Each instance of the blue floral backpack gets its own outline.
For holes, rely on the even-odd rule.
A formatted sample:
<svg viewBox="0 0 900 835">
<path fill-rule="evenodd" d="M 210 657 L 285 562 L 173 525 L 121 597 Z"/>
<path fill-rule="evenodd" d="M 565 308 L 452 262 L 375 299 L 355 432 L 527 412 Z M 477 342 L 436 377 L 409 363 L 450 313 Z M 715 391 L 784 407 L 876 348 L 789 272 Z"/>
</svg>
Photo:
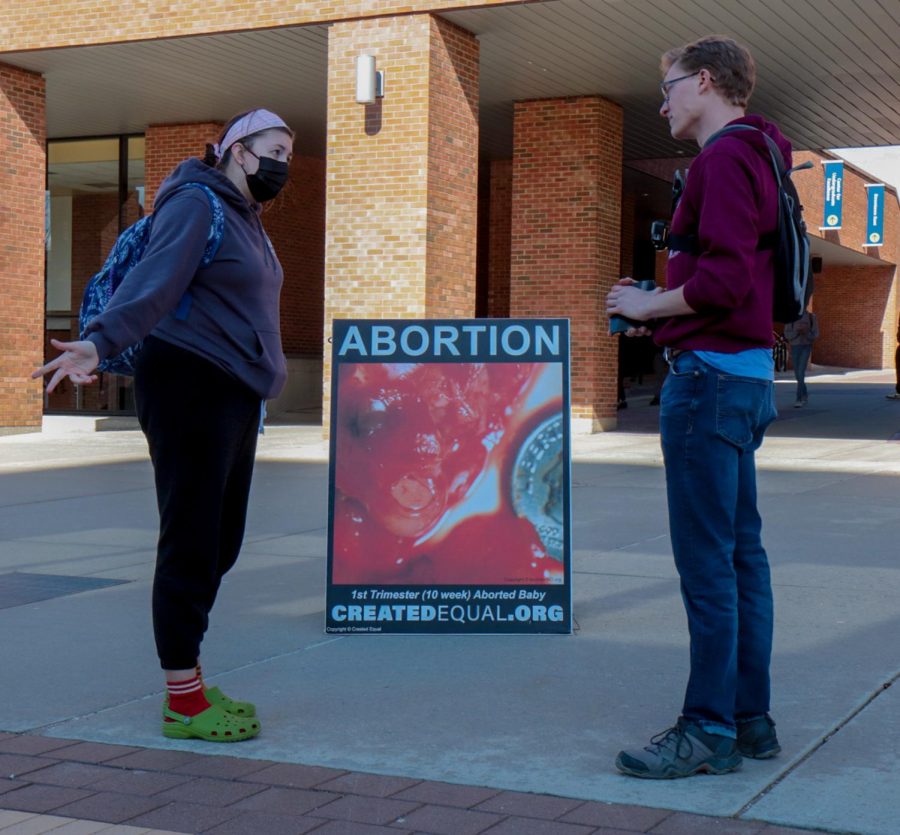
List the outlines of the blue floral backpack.
<svg viewBox="0 0 900 835">
<path fill-rule="evenodd" d="M 116 290 L 127 275 L 141 259 L 148 243 L 153 218 L 152 214 L 142 218 L 122 232 L 117 239 L 101 270 L 90 279 L 85 289 L 80 310 L 79 324 L 80 338 L 85 339 L 85 331 L 89 323 L 107 308 Z M 206 247 L 200 263 L 201 268 L 208 266 L 214 259 L 222 240 L 224 228 L 224 213 L 220 201 L 209 187 L 200 183 L 186 183 L 178 188 L 201 188 L 209 199 L 212 216 Z M 120 353 L 101 361 L 96 370 L 130 377 L 134 374 L 135 359 L 143 343 L 139 342 L 126 348 Z M 182 298 L 175 312 L 176 318 L 186 319 L 190 308 L 191 298 L 188 290 Z"/>
</svg>

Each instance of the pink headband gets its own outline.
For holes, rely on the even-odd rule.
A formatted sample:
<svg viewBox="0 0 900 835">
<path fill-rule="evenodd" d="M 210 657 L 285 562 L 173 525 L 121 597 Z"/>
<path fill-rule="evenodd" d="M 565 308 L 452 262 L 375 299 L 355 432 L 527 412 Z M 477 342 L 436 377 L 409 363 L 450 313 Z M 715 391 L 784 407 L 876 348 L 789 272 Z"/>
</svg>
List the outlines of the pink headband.
<svg viewBox="0 0 900 835">
<path fill-rule="evenodd" d="M 264 109 L 258 109 L 250 112 L 236 121 L 229 129 L 221 142 L 213 146 L 216 158 L 221 160 L 232 144 L 246 137 L 264 130 L 274 128 L 281 128 L 291 133 L 290 129 L 282 119 L 272 112 Z"/>
</svg>

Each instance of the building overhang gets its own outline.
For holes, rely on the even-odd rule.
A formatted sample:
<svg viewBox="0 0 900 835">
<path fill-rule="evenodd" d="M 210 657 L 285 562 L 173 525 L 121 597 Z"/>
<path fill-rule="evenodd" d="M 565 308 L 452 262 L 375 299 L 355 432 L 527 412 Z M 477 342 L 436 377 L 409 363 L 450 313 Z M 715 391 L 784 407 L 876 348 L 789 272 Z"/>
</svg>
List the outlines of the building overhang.
<svg viewBox="0 0 900 835">
<path fill-rule="evenodd" d="M 482 152 L 491 159 L 511 156 L 513 103 L 518 100 L 599 95 L 621 104 L 625 115 L 625 159 L 646 159 L 694 154 L 696 148 L 672 140 L 659 114 L 659 57 L 666 49 L 713 31 L 728 33 L 749 46 L 758 63 L 758 83 L 750 108 L 779 123 L 796 147 L 809 149 L 900 144 L 900 15 L 890 13 L 886 4 L 865 0 L 854 4 L 851 21 L 844 3 L 818 4 L 812 17 L 808 5 L 784 0 L 701 0 L 677 6 L 644 0 L 556 0 L 443 11 L 441 15 L 478 36 L 481 46 L 480 93 Z M 275 109 L 297 128 L 300 152 L 324 155 L 327 108 L 327 23 L 207 35 L 0 54 L 0 61 L 44 74 L 47 81 L 48 134 L 51 138 L 141 132 L 150 124 L 223 120 L 245 108 L 262 105 Z"/>
</svg>

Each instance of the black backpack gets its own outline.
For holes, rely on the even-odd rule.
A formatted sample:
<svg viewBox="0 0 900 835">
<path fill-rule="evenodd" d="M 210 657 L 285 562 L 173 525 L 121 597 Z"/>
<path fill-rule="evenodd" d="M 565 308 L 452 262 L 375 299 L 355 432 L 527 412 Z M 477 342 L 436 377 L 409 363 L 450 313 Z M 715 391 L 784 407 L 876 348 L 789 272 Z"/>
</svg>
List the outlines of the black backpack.
<svg viewBox="0 0 900 835">
<path fill-rule="evenodd" d="M 809 242 L 798 194 L 791 177 L 794 171 L 812 168 L 814 164 L 810 161 L 786 170 L 781 151 L 771 137 L 751 125 L 737 124 L 727 126 L 714 134 L 705 142 L 704 149 L 722 136 L 739 131 L 751 130 L 762 134 L 766 141 L 778 190 L 778 226 L 776 232 L 761 237 L 757 249 L 774 249 L 775 259 L 773 305 L 773 321 L 786 324 L 795 321 L 804 313 L 813 290 L 813 277 Z M 696 235 L 670 235 L 666 239 L 667 248 L 698 254 L 699 246 Z"/>
</svg>

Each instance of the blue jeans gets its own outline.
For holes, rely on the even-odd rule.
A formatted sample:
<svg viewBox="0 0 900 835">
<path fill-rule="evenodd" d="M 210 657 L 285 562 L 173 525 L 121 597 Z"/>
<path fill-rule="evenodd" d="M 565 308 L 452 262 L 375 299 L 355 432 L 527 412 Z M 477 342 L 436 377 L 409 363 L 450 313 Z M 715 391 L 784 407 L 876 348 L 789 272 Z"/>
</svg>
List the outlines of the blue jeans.
<svg viewBox="0 0 900 835">
<path fill-rule="evenodd" d="M 807 400 L 808 394 L 805 379 L 806 372 L 811 355 L 812 345 L 793 345 L 791 348 L 791 355 L 794 372 L 795 377 L 797 381 L 797 400 Z"/>
<path fill-rule="evenodd" d="M 761 445 L 765 430 L 776 416 L 772 381 L 728 375 L 714 369 L 689 352 L 676 357 L 662 390 L 660 418 L 661 440 L 665 463 L 671 540 L 690 632 L 690 674 L 683 710 L 684 718 L 697 722 L 704 730 L 734 736 L 736 720 L 756 718 L 768 713 L 770 696 L 769 672 L 773 626 L 773 601 L 767 556 L 761 541 L 761 519 L 758 512 L 754 452 Z"/>
</svg>

